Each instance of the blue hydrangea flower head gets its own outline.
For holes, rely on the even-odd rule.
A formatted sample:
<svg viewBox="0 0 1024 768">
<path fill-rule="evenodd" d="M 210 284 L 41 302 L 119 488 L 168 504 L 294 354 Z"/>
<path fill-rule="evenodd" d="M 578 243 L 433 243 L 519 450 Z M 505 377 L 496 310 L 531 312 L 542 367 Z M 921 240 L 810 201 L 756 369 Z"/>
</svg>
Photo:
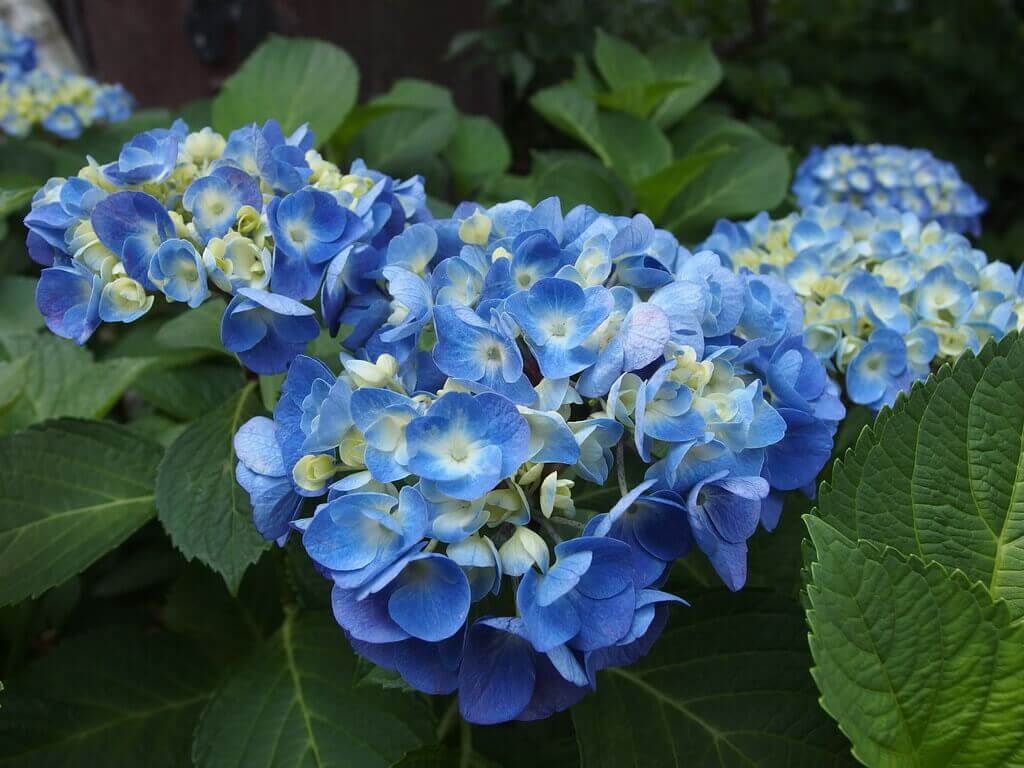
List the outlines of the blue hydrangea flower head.
<svg viewBox="0 0 1024 768">
<path fill-rule="evenodd" d="M 883 207 L 873 211 L 842 205 L 809 208 L 776 221 L 763 214 L 745 223 L 719 222 L 702 247 L 713 250 L 738 271 L 756 273 L 761 284 L 738 326 L 743 333 L 759 330 L 770 337 L 792 335 L 801 323 L 806 349 L 812 350 L 853 402 L 877 409 L 893 403 L 898 393 L 967 349 L 978 350 L 988 337 L 999 338 L 1021 325 L 1021 286 L 1008 265 L 990 261 L 965 238 L 934 221 L 927 223 L 914 214 Z M 757 364 L 778 398 L 802 413 L 820 416 L 838 411 L 834 396 L 821 389 L 821 375 L 810 369 L 803 353 L 782 343 L 769 358 L 767 349 L 760 351 Z M 825 441 L 815 440 L 821 452 Z"/>
<path fill-rule="evenodd" d="M 133 105 L 132 97 L 119 85 L 101 84 L 91 78 L 71 72 L 53 72 L 37 68 L 35 40 L 16 33 L 0 21 L 0 131 L 15 137 L 27 137 L 36 126 L 65 140 L 78 138 L 86 127 L 96 124 L 121 122 L 130 116 Z"/>
<path fill-rule="evenodd" d="M 988 206 L 961 177 L 953 165 L 938 159 L 925 149 L 910 149 L 899 146 L 872 144 L 868 145 L 834 145 L 823 149 L 815 147 L 797 169 L 792 189 L 801 207 L 848 203 L 875 212 L 891 207 L 917 216 L 924 221 L 937 221 L 945 230 L 980 234 L 980 218 Z"/>
<path fill-rule="evenodd" d="M 392 239 L 436 241 L 420 178 L 396 180 L 355 163 L 347 174 L 314 152 L 312 134 L 304 127 L 285 137 L 276 121 L 242 127 L 225 138 L 208 127 L 193 132 L 179 119 L 170 128 L 148 130 L 125 142 L 117 159 L 102 166 L 91 158 L 75 177 L 50 179 L 34 196 L 25 224 L 29 231 L 26 243 L 30 257 L 47 268 L 71 268 L 47 274 L 39 305 L 54 330 L 83 344 L 102 322 L 132 322 L 150 310 L 156 293 L 194 309 L 219 292 L 235 300 L 224 322 L 226 344 L 265 373 L 282 373 L 322 324 L 334 335 L 344 328 L 354 348 L 394 344 L 404 360 L 411 352 L 411 340 L 429 321 L 434 298 L 422 275 L 405 271 L 396 245 L 394 266 L 383 263 Z M 89 109 L 124 111 L 125 92 L 110 88 L 103 104 L 90 105 Z M 385 321 L 400 314 L 407 321 L 381 338 L 373 337 Z M 329 470 L 323 460 L 302 465 L 310 479 Z M 60 112 L 87 124 L 77 106 L 61 105 Z M 321 296 L 321 317 L 305 303 Z M 258 299 L 238 298 L 240 290 L 255 291 Z M 424 352 L 423 377 L 430 373 L 429 354 Z M 95 298 L 86 302 L 85 284 Z"/>
<path fill-rule="evenodd" d="M 584 205 L 565 213 L 555 197 L 540 203 L 461 204 L 449 219 L 428 223 L 412 220 L 382 248 L 374 244 L 385 228 L 328 256 L 320 293 L 324 324 L 344 340 L 340 374 L 302 354 L 291 362 L 274 415 L 275 459 L 254 481 L 253 454 L 240 455 L 240 472 L 262 517 L 289 521 L 332 590 L 333 616 L 357 653 L 402 675 L 411 686 L 428 693 L 457 692 L 462 716 L 477 724 L 542 718 L 571 706 L 595 686 L 598 669 L 633 663 L 652 647 L 678 598 L 659 590 L 672 563 L 691 552 L 707 558 L 729 588 L 740 589 L 745 581 L 747 541 L 757 528 L 777 525 L 783 492 L 808 487 L 827 460 L 843 406 L 820 358 L 805 342 L 801 299 L 782 277 L 734 272 L 727 256 L 709 248 L 692 254 L 644 217 L 610 217 Z M 388 188 L 356 167 L 330 205 L 297 221 L 336 221 L 342 208 L 361 217 L 367 196 Z M 897 322 L 890 298 L 867 291 L 853 309 L 870 304 L 875 317 Z M 269 230 L 280 255 L 287 220 L 279 215 Z M 807 228 L 806 239 L 822 252 L 834 241 Z M 313 157 L 313 183 L 325 182 L 331 170 Z M 243 308 L 252 289 L 238 287 L 229 312 Z M 371 208 L 392 216 L 400 208 L 374 196 Z M 299 191 L 267 206 L 268 220 L 278 214 Z M 315 250 L 337 233 L 325 224 Z M 618 485 L 618 503 L 606 502 L 608 484 Z M 949 311 L 935 287 L 937 314 Z M 504 599 L 516 614 L 500 616 Z M 250 330 L 243 316 L 236 335 Z M 261 423 L 251 433 L 270 434 Z"/>
</svg>

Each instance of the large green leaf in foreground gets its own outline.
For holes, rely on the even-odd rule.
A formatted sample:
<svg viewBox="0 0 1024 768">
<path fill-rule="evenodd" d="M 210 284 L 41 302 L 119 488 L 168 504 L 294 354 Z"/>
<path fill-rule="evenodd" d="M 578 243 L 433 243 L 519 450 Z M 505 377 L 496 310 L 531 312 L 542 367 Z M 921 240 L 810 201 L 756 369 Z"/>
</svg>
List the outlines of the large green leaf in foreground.
<svg viewBox="0 0 1024 768">
<path fill-rule="evenodd" d="M 849 765 L 848 745 L 820 709 L 808 669 L 810 658 L 803 641 L 806 626 L 798 606 L 791 598 L 749 588 L 736 595 L 722 590 L 692 595 L 693 608 L 675 607 L 669 626 L 646 659 L 630 667 L 604 670 L 599 676 L 597 692 L 581 701 L 572 711 L 584 768 L 646 766 L 656 767 L 797 766 L 815 767 Z"/>
<path fill-rule="evenodd" d="M 1024 625 L 1012 624 L 1005 601 L 995 601 L 980 583 L 972 584 L 960 571 L 947 572 L 942 566 L 866 542 L 854 543 L 819 519 L 811 517 L 808 521 L 817 559 L 811 564 L 812 582 L 808 589 L 811 644 L 824 707 L 835 717 L 854 744 L 854 754 L 869 766 L 1020 766 L 1024 752 Z"/>
<path fill-rule="evenodd" d="M 433 738 L 433 725 L 423 701 L 416 696 L 369 686 L 355 688 L 356 657 L 338 626 L 325 614 L 304 616 L 289 615 L 277 634 L 261 650 L 237 667 L 206 709 L 196 733 L 193 756 L 197 768 L 292 768 L 296 766 L 335 767 L 387 767 Z"/>
<path fill-rule="evenodd" d="M 1005 597 L 1014 619 L 1024 615 L 1024 466 L 1021 449 L 1024 426 L 1024 343 L 1015 334 L 998 345 L 988 344 L 977 356 L 968 353 L 902 398 L 893 409 L 882 414 L 833 472 L 832 482 L 822 487 L 818 515 L 850 539 L 868 539 L 963 572 L 973 581 L 981 581 L 995 597 Z"/>
<path fill-rule="evenodd" d="M 63 641 L 57 648 L 7 683 L 0 720 L 0 766 L 7 768 L 139 768 L 175 768 L 188 764 L 189 747 L 195 723 L 217 680 L 209 662 L 181 638 L 120 628 L 110 628 Z"/>
<path fill-rule="evenodd" d="M 126 428 L 110 423 L 59 419 L 0 440 L 0 576 L 0 606 L 39 594 L 76 574 L 123 541 L 154 515 L 154 481 L 162 448 Z"/>
<path fill-rule="evenodd" d="M 1024 343 L 1015 334 L 947 366 L 882 413 L 834 469 L 831 483 L 822 486 L 817 514 L 807 519 L 813 542 L 807 589 L 815 678 L 822 693 L 822 702 L 853 742 L 854 754 L 869 766 L 999 766 L 1024 764 L 1024 632 L 1020 619 L 1024 611 L 1024 471 L 1021 452 L 1024 427 Z"/>
</svg>

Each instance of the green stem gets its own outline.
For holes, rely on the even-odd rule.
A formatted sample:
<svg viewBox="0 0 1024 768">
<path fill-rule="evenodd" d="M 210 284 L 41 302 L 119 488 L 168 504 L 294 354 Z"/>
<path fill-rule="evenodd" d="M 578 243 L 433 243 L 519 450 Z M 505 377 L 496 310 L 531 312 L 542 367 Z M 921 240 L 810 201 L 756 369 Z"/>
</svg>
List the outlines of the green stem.
<svg viewBox="0 0 1024 768">
<path fill-rule="evenodd" d="M 624 497 L 628 492 L 628 486 L 626 480 L 624 453 L 623 441 L 620 441 L 616 446 L 616 452 L 615 457 L 617 477 L 620 492 Z"/>
<path fill-rule="evenodd" d="M 461 725 L 460 752 L 460 760 L 459 764 L 460 768 L 470 768 L 473 762 L 472 735 L 471 727 L 468 722 L 460 719 Z"/>
<path fill-rule="evenodd" d="M 457 697 L 453 697 L 451 703 L 445 711 L 441 719 L 437 728 L 437 738 L 438 742 L 442 742 L 447 737 L 453 726 L 458 715 Z"/>
</svg>

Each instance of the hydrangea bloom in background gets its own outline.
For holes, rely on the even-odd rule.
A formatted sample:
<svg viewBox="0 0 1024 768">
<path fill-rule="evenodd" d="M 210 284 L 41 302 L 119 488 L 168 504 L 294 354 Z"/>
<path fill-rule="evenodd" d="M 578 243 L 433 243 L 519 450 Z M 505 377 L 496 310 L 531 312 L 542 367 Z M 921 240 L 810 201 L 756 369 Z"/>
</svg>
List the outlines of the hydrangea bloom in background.
<svg viewBox="0 0 1024 768">
<path fill-rule="evenodd" d="M 458 693 L 462 716 L 477 724 L 541 718 L 570 706 L 594 686 L 598 669 L 631 663 L 649 650 L 679 598 L 662 590 L 673 561 L 698 548 L 731 590 L 743 587 L 748 540 L 758 526 L 775 527 L 784 491 L 809 488 L 828 457 L 843 408 L 825 369 L 803 343 L 800 304 L 791 288 L 778 278 L 734 274 L 713 252 L 690 253 L 643 215 L 615 218 L 581 205 L 564 215 L 556 197 L 532 207 L 518 200 L 491 207 L 463 203 L 449 219 L 412 224 L 381 248 L 355 246 L 328 264 L 323 291 L 324 318 L 354 354 L 342 353 L 339 376 L 317 359 L 299 355 L 289 368 L 273 418 L 255 417 L 236 434 L 237 480 L 251 494 L 255 524 L 264 537 L 281 542 L 297 529 L 306 551 L 331 584 L 334 616 L 356 651 L 427 693 Z M 334 237 L 344 222 L 333 209 L 300 239 L 310 254 Z M 317 201 L 305 201 L 300 208 L 318 211 Z"/>
<path fill-rule="evenodd" d="M 1024 277 L 1005 263 L 991 262 L 963 236 L 943 229 L 938 223 L 923 223 L 916 215 L 889 208 L 871 212 L 844 205 L 808 208 L 775 221 L 764 213 L 742 224 L 721 220 L 701 247 L 712 250 L 738 270 L 785 279 L 803 304 L 806 344 L 831 371 L 844 379 L 847 396 L 854 402 L 877 409 L 893 403 L 897 395 L 942 362 L 951 361 L 967 349 L 978 351 L 985 340 L 1021 328 L 1024 315 Z"/>
<path fill-rule="evenodd" d="M 980 218 L 988 204 L 961 178 L 953 164 L 938 159 L 928 150 L 876 144 L 866 145 L 833 145 L 823 150 L 816 147 L 798 167 L 792 189 L 801 208 L 846 202 L 874 212 L 889 208 L 912 213 L 925 222 L 936 221 L 949 231 L 980 234 Z"/>
<path fill-rule="evenodd" d="M 52 73 L 36 68 L 35 43 L 32 38 L 17 34 L 0 21 L 0 131 L 15 137 L 26 137 L 36 126 L 63 139 L 75 139 L 92 124 L 118 122 L 129 118 L 133 107 L 133 98 L 122 86 L 115 84 L 102 84 L 89 77 L 70 72 Z"/>
<path fill-rule="evenodd" d="M 430 219 L 420 178 L 399 182 L 356 164 L 346 174 L 312 150 L 313 137 L 304 127 L 286 138 L 275 121 L 240 128 L 226 138 L 206 128 L 194 133 L 180 120 L 169 129 L 149 130 L 127 141 L 117 158 L 101 166 L 91 160 L 74 178 L 53 178 L 36 194 L 26 220 L 29 255 L 43 266 L 36 302 L 52 332 L 83 344 L 102 322 L 132 322 L 150 310 L 156 296 L 196 308 L 218 290 L 232 297 L 222 318 L 222 344 L 252 370 L 262 374 L 280 372 L 321 330 L 314 311 L 302 302 L 318 295 L 326 273 L 332 280 L 324 305 L 334 308 L 344 295 L 344 280 L 367 280 L 359 265 L 385 248 L 407 225 Z"/>
<path fill-rule="evenodd" d="M 6 24 L 0 20 L 0 80 L 15 77 L 32 70 L 36 67 L 36 59 L 35 40 L 31 37 L 16 33 Z"/>
</svg>

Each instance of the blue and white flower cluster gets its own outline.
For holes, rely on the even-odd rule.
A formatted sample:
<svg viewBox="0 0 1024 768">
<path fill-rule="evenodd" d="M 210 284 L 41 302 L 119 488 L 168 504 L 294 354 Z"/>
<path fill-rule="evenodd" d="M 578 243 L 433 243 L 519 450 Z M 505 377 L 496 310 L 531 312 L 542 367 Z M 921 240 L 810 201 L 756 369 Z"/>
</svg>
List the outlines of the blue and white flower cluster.
<svg viewBox="0 0 1024 768">
<path fill-rule="evenodd" d="M 121 122 L 131 115 L 133 104 L 132 96 L 119 84 L 101 84 L 90 77 L 66 72 L 54 75 L 39 68 L 15 77 L 6 77 L 0 84 L 0 129 L 10 136 L 25 137 L 37 126 L 63 139 L 75 139 L 88 127 L 94 124 Z"/>
<path fill-rule="evenodd" d="M 341 279 L 360 280 L 359 259 L 371 258 L 409 225 L 430 219 L 421 178 L 398 182 L 355 162 L 347 174 L 320 157 L 305 126 L 287 137 L 275 121 L 239 128 L 226 138 L 208 128 L 192 133 L 180 119 L 169 129 L 155 129 L 137 135 L 124 145 L 117 159 L 102 166 L 91 160 L 74 178 L 53 178 L 36 194 L 26 219 L 29 255 L 44 266 L 36 293 L 37 304 L 52 332 L 83 345 L 102 322 L 132 322 L 150 310 L 156 296 L 196 308 L 218 290 L 232 297 L 222 319 L 221 336 L 225 349 L 237 354 L 242 363 L 260 375 L 279 372 L 321 332 L 315 310 L 303 302 L 318 297 L 326 274 L 332 285 L 323 305 L 336 303 Z"/>
<path fill-rule="evenodd" d="M 102 84 L 89 77 L 69 72 L 52 73 L 36 67 L 35 41 L 30 37 L 17 34 L 0 21 L 0 128 L 5 134 L 16 137 L 25 137 L 37 126 L 63 139 L 75 139 L 92 124 L 121 122 L 129 117 L 133 107 L 132 96 L 119 84 Z"/>
<path fill-rule="evenodd" d="M 759 525 L 775 527 L 784 490 L 809 488 L 830 454 L 833 436 L 844 410 L 821 362 L 803 343 L 801 303 L 783 280 L 769 276 L 737 275 L 709 251 L 690 253 L 643 215 L 614 218 L 582 205 L 564 214 L 556 197 L 533 207 L 519 200 L 487 208 L 463 203 L 449 219 L 413 224 L 375 253 L 352 249 L 346 262 L 332 262 L 323 291 L 324 318 L 354 354 L 342 353 L 338 375 L 318 360 L 301 355 L 291 364 L 272 418 L 255 417 L 236 434 L 237 481 L 251 494 L 255 524 L 263 536 L 282 543 L 294 529 L 319 571 L 332 583 L 333 615 L 357 651 L 426 693 L 458 693 L 462 717 L 477 724 L 540 718 L 570 706 L 594 686 L 597 670 L 631 663 L 649 650 L 679 598 L 662 591 L 672 563 L 695 548 L 703 552 L 729 589 L 740 589 L 746 578 L 747 541 Z"/>
<path fill-rule="evenodd" d="M 792 189 L 801 208 L 846 203 L 874 212 L 890 208 L 914 214 L 925 223 L 935 221 L 948 231 L 980 235 L 980 217 L 988 206 L 960 176 L 953 164 L 937 159 L 929 150 L 877 144 L 866 145 L 833 145 L 823 149 L 815 147 L 798 168 Z"/>
<path fill-rule="evenodd" d="M 809 208 L 774 221 L 765 212 L 746 222 L 719 221 L 702 247 L 713 251 L 739 271 L 784 278 L 804 305 L 806 343 L 833 374 L 843 377 L 849 400 L 876 409 L 893 403 L 897 395 L 943 362 L 951 361 L 967 349 L 977 351 L 989 337 L 999 338 L 1024 324 L 1024 275 L 1002 262 L 991 262 L 962 235 L 945 230 L 936 222 L 924 224 L 916 215 L 885 208 L 875 213 L 845 205 Z"/>
<path fill-rule="evenodd" d="M 32 70 L 36 67 L 36 46 L 34 38 L 16 33 L 4 22 L 0 20 L 0 80 L 18 76 Z"/>
</svg>

